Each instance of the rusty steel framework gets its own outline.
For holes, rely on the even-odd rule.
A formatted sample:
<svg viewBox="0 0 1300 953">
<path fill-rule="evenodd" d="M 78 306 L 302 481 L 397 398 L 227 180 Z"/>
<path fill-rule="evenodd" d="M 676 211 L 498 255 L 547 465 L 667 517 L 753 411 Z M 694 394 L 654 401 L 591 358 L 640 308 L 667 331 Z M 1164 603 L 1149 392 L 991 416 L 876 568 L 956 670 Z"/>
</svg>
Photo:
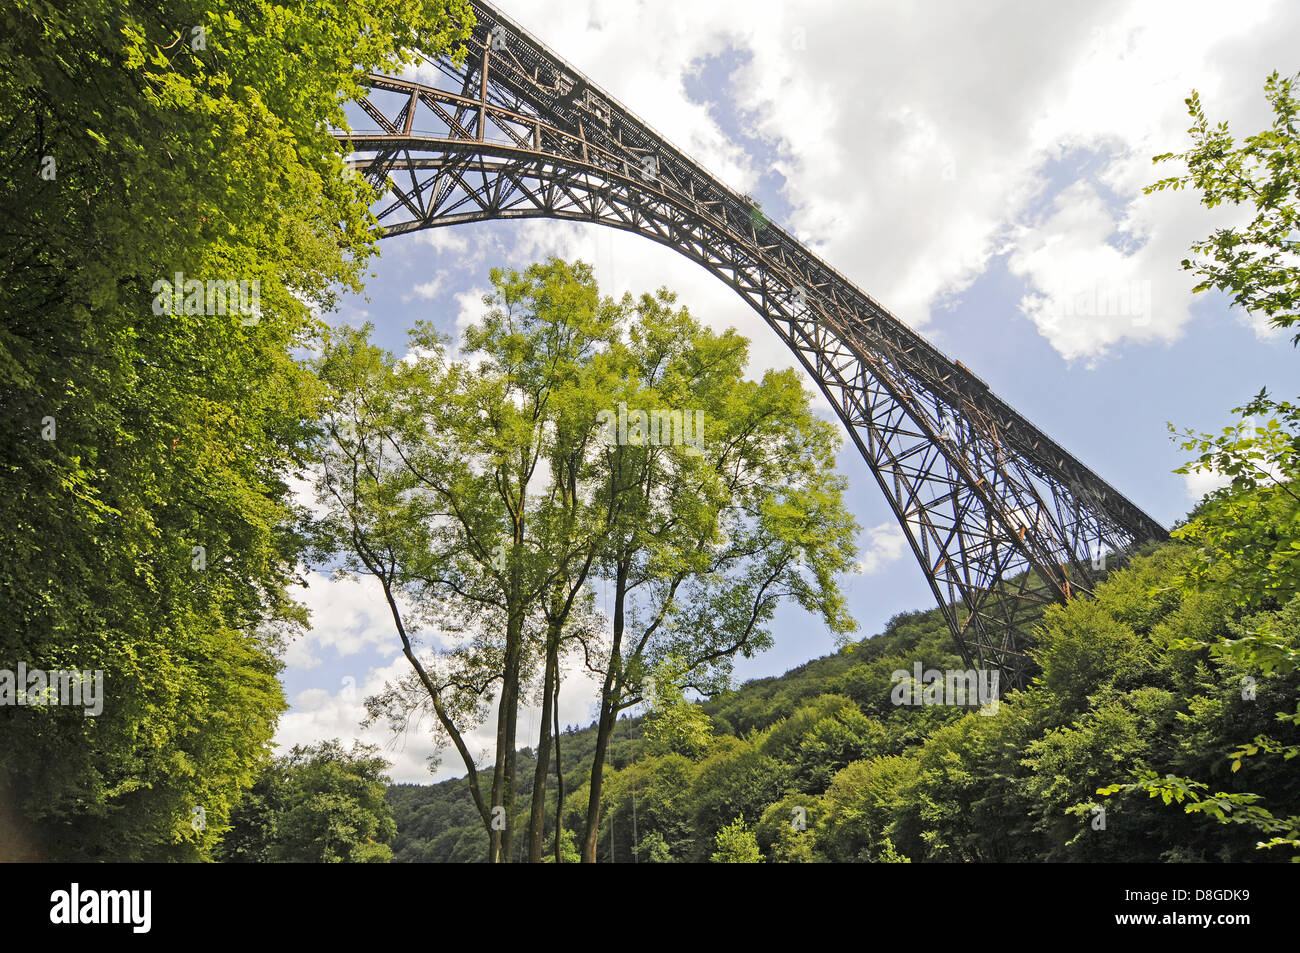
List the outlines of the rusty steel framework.
<svg viewBox="0 0 1300 953">
<path fill-rule="evenodd" d="M 1025 624 L 1047 605 L 1090 590 L 1106 560 L 1166 534 L 1159 524 L 992 393 L 978 377 L 946 356 L 758 211 L 750 199 L 729 189 L 493 7 L 473 0 L 477 22 L 463 66 L 443 57 L 437 86 L 372 74 L 361 107 L 375 124 L 374 130 L 341 132 L 352 163 L 383 192 L 376 212 L 385 235 L 483 220 L 541 217 L 597 223 L 646 236 L 698 263 L 735 289 L 783 339 L 834 407 L 893 510 L 968 665 L 998 667 L 1013 685 L 1022 685 L 1030 669 Z"/>
</svg>

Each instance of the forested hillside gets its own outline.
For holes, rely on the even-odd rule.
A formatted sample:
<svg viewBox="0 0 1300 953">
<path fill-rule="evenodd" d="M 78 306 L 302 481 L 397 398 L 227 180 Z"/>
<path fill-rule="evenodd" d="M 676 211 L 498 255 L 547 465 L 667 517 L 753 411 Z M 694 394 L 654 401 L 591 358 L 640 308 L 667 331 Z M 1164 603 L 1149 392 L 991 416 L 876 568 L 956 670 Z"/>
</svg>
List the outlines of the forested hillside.
<svg viewBox="0 0 1300 953">
<path fill-rule="evenodd" d="M 895 671 L 962 669 L 938 610 L 898 615 L 883 632 L 774 678 L 756 680 L 704 705 L 664 706 L 649 716 L 621 720 L 609 762 L 598 855 L 600 861 L 1083 861 L 1287 860 L 1290 850 L 1258 850 L 1260 830 L 1240 808 L 1234 818 L 1230 798 L 1250 793 L 1252 803 L 1285 816 L 1300 806 L 1300 776 L 1283 757 L 1245 757 L 1234 770 L 1232 752 L 1277 728 L 1277 712 L 1294 707 L 1298 680 L 1294 669 L 1263 675 L 1208 645 L 1240 643 L 1246 624 L 1293 645 L 1300 622 L 1300 599 L 1274 610 L 1234 612 L 1221 591 L 1187 591 L 1178 584 L 1197 559 L 1192 547 L 1175 543 L 1155 548 L 1109 576 L 1093 598 L 1050 609 L 1043 621 L 1037 654 L 1043 673 L 1026 691 L 1007 695 L 994 713 L 963 706 L 894 704 Z M 487 843 L 462 779 L 430 786 L 394 785 L 387 792 L 398 827 L 394 861 L 481 861 Z M 590 728 L 563 735 L 566 798 L 564 852 L 581 825 L 593 733 Z M 1222 818 L 1209 806 L 1193 812 L 1137 782 L 1146 773 L 1194 779 L 1227 796 Z M 1132 786 L 1105 796 L 1098 789 L 1119 783 Z"/>
<path fill-rule="evenodd" d="M 835 654 L 815 659 L 781 676 L 748 681 L 735 691 L 698 706 L 714 743 L 782 722 L 799 712 L 794 723 L 803 724 L 811 710 L 836 712 L 853 723 L 854 702 L 883 687 L 881 699 L 887 707 L 891 673 L 903 660 L 922 659 L 926 667 L 951 668 L 961 665 L 938 610 L 897 615 L 880 636 L 851 643 Z M 431 785 L 394 784 L 386 792 L 398 826 L 393 859 L 398 862 L 481 862 L 483 829 L 474 810 L 463 778 Z M 614 791 L 626 794 L 613 808 L 614 860 L 638 860 L 633 846 L 657 844 L 657 819 L 664 809 L 635 785 L 657 748 L 680 749 L 683 743 L 675 739 L 655 745 L 645 734 L 648 719 L 637 715 L 619 720 L 609 758 Z M 573 802 L 585 806 L 585 790 L 595 739 L 592 726 L 563 734 L 565 788 L 578 794 Z M 958 715 L 954 709 L 919 709 L 923 719 L 947 722 Z M 698 761 L 679 754 L 669 760 L 669 768 L 687 767 L 683 777 L 696 767 Z M 523 775 L 530 778 L 535 759 L 531 748 L 520 753 Z M 608 829 L 600 841 L 600 859 L 609 860 Z M 898 726 L 901 733 L 919 729 L 919 724 Z M 632 839 L 643 828 L 650 841 Z M 575 831 L 582 818 L 570 816 Z M 676 793 L 679 797 L 690 796 L 688 787 Z M 900 733 L 903 745 L 912 740 Z M 638 804 L 633 810 L 633 789 Z M 689 825 L 688 810 L 682 818 Z"/>
</svg>

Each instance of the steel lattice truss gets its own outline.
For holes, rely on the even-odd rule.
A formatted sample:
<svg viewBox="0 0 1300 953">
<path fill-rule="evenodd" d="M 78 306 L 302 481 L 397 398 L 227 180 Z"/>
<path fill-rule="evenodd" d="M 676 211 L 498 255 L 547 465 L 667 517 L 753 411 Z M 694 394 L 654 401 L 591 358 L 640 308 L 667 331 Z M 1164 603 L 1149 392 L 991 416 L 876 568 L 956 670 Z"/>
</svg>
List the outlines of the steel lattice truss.
<svg viewBox="0 0 1300 953">
<path fill-rule="evenodd" d="M 1048 604 L 1090 590 L 1106 554 L 1121 555 L 1140 542 L 1167 535 L 1160 525 L 1007 405 L 961 363 L 950 360 L 783 230 L 764 219 L 749 199 L 730 190 L 496 10 L 475 0 L 477 23 L 465 65 L 438 61 L 447 89 L 374 75 L 361 106 L 377 127 L 340 135 L 351 151 L 351 163 L 383 191 L 377 213 L 385 235 L 474 221 L 537 217 L 593 222 L 644 235 L 700 264 L 735 289 L 782 338 L 831 402 L 887 499 L 933 590 L 967 665 L 999 667 L 1012 684 L 1022 684 L 1027 671 L 1025 622 Z"/>
</svg>

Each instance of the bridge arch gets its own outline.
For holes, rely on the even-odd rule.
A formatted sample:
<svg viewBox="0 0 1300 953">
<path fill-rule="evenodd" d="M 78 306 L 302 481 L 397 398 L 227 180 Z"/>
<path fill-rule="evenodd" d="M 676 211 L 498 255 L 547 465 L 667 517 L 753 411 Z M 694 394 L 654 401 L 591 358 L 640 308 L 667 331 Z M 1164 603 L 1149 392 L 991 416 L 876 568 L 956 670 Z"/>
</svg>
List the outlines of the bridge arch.
<svg viewBox="0 0 1300 953">
<path fill-rule="evenodd" d="M 476 221 L 540 218 L 591 222 L 641 235 L 685 255 L 733 288 L 782 339 L 834 408 L 894 513 L 968 666 L 998 666 L 1014 686 L 1029 672 L 1025 626 L 1040 606 L 1090 590 L 1106 558 L 1167 534 L 1159 524 L 1004 402 L 960 362 L 951 360 L 761 213 L 749 198 L 733 192 L 486 2 L 472 0 L 477 22 L 464 64 L 443 57 L 437 64 L 451 89 L 372 74 L 360 106 L 375 124 L 373 130 L 342 132 L 351 161 L 382 193 L 377 214 L 385 236 Z"/>
</svg>

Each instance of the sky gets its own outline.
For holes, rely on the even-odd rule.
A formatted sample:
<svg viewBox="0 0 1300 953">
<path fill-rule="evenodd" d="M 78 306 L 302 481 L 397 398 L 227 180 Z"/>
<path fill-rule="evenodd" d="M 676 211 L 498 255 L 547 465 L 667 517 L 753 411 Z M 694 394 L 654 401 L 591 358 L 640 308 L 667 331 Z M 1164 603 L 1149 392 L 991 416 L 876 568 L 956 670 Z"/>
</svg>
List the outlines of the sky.
<svg viewBox="0 0 1300 953">
<path fill-rule="evenodd" d="M 1281 2 L 1161 2 L 800 2 L 796 0 L 499 0 L 503 12 L 733 189 L 754 197 L 770 217 L 951 357 L 961 360 L 1006 401 L 1167 527 L 1216 484 L 1213 477 L 1173 474 L 1185 460 L 1166 425 L 1210 431 L 1234 422 L 1229 411 L 1262 389 L 1293 399 L 1299 358 L 1286 335 L 1242 313 L 1216 292 L 1193 294 L 1194 278 L 1179 266 L 1193 242 L 1242 217 L 1237 209 L 1206 210 L 1189 190 L 1144 194 L 1144 186 L 1180 170 L 1151 163 L 1152 155 L 1188 149 L 1186 97 L 1196 89 L 1212 121 L 1227 120 L 1238 137 L 1257 132 L 1271 121 L 1262 86 L 1270 71 L 1297 72 L 1300 4 Z M 329 322 L 374 325 L 376 342 L 402 354 L 409 326 L 426 319 L 453 336 L 480 315 L 490 267 L 521 268 L 552 255 L 591 263 L 604 294 L 672 289 L 695 317 L 718 329 L 734 327 L 752 340 L 750 374 L 797 365 L 793 356 L 739 296 L 687 259 L 647 239 L 594 225 L 530 220 L 456 226 L 385 239 L 364 294 L 346 296 Z M 312 611 L 312 629 L 287 648 L 283 681 L 291 705 L 275 739 L 283 747 L 331 738 L 360 739 L 383 747 L 393 780 L 424 783 L 465 773 L 454 751 L 437 763 L 427 724 L 395 737 L 383 724 L 361 730 L 365 698 L 408 669 L 377 584 L 337 580 L 316 570 L 296 596 Z M 927 584 L 863 461 L 847 445 L 838 460 L 861 531 L 859 572 L 842 580 L 861 638 L 879 632 L 893 614 L 933 606 Z M 737 680 L 781 673 L 838 646 L 819 619 L 784 608 L 773 623 L 774 648 L 736 665 Z M 564 723 L 585 726 L 594 714 L 596 685 L 572 673 L 561 696 Z M 491 722 L 470 736 L 471 751 L 491 758 Z M 520 718 L 521 735 L 535 738 L 538 718 L 532 709 Z M 820 393 L 814 404 L 835 420 Z"/>
</svg>

